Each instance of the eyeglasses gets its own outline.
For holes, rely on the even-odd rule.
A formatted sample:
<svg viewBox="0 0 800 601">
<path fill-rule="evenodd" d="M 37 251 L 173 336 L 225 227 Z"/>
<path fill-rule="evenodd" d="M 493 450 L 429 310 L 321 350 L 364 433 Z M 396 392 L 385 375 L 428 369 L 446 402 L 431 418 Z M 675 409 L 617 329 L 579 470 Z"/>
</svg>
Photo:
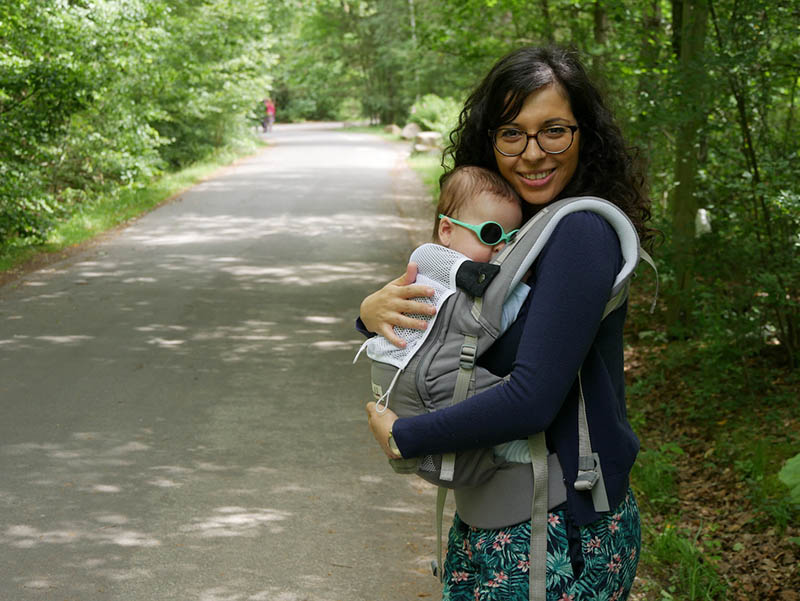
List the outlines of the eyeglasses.
<svg viewBox="0 0 800 601">
<path fill-rule="evenodd" d="M 516 127 L 502 127 L 488 132 L 494 146 L 500 154 L 511 157 L 520 155 L 524 153 L 531 138 L 536 141 L 541 150 L 549 154 L 560 154 L 567 151 L 573 143 L 575 131 L 580 128 L 576 125 L 553 125 L 541 129 L 534 134 L 530 134 Z"/>
<path fill-rule="evenodd" d="M 481 242 L 488 246 L 494 246 L 502 242 L 509 243 L 519 230 L 518 228 L 506 234 L 503 228 L 499 223 L 492 221 L 487 221 L 477 225 L 469 224 L 443 214 L 439 214 L 439 219 L 446 218 L 455 224 L 475 232 Z"/>
</svg>

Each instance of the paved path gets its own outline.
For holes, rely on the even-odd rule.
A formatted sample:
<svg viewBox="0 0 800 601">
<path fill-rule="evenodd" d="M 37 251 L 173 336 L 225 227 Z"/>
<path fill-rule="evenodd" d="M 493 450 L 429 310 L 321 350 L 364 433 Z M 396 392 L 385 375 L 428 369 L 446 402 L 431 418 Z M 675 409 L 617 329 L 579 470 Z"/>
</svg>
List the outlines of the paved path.
<svg viewBox="0 0 800 601">
<path fill-rule="evenodd" d="M 277 127 L 270 148 L 229 168 L 95 246 L 0 289 L 0 600 L 391 601 L 437 597 L 438 584 L 426 568 L 433 552 L 431 487 L 392 474 L 367 429 L 362 407 L 368 395 L 367 362 L 350 365 L 360 339 L 351 326 L 361 297 L 401 272 L 413 237 L 427 232 L 428 220 L 421 220 L 421 186 L 403 165 L 403 148 L 373 137 L 320 126 Z"/>
</svg>

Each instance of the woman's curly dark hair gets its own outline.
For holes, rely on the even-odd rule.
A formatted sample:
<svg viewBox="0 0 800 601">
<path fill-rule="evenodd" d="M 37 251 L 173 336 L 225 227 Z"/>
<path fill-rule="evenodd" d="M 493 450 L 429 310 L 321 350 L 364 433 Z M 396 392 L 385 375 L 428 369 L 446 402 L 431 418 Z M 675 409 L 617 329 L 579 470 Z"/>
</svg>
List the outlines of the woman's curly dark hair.
<svg viewBox="0 0 800 601">
<path fill-rule="evenodd" d="M 620 129 L 597 88 L 592 82 L 574 51 L 555 46 L 544 47 L 523 47 L 500 59 L 466 101 L 456 128 L 450 135 L 450 145 L 444 150 L 444 161 L 452 156 L 452 168 L 464 165 L 475 165 L 499 172 L 488 131 L 513 120 L 519 113 L 527 97 L 533 92 L 545 86 L 555 84 L 565 90 L 581 133 L 578 165 L 575 173 L 559 197 L 592 195 L 607 199 L 621 208 L 633 222 L 644 245 L 654 232 L 645 225 L 651 215 L 644 169 L 636 150 L 627 146 Z"/>
</svg>

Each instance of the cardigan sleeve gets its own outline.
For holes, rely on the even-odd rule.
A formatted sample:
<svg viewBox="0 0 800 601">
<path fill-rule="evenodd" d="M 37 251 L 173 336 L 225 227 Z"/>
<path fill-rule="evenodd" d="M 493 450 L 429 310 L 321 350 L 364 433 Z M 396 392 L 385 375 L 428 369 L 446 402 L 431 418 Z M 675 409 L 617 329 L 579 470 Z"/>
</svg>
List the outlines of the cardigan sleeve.
<svg viewBox="0 0 800 601">
<path fill-rule="evenodd" d="M 431 413 L 397 420 L 393 428 L 393 436 L 404 457 L 409 457 L 487 447 L 547 430 L 557 415 L 576 377 L 578 371 L 598 331 L 604 309 L 621 262 L 620 244 L 615 231 L 602 217 L 590 212 L 578 212 L 567 216 L 559 223 L 535 264 L 530 284 L 532 289 L 519 345 L 508 381 L 467 399 L 457 405 Z"/>
<path fill-rule="evenodd" d="M 355 329 L 366 337 L 369 338 L 377 335 L 373 332 L 369 331 L 364 324 L 360 316 L 356 318 L 355 325 Z"/>
</svg>

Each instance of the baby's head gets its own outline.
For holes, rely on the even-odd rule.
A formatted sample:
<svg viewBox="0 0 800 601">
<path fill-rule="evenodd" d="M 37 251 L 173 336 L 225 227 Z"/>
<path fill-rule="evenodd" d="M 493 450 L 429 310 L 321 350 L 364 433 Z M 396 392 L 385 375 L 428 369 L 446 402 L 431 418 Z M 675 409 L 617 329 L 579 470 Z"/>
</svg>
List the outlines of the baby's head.
<svg viewBox="0 0 800 601">
<path fill-rule="evenodd" d="M 511 233 L 518 229 L 522 220 L 521 204 L 516 193 L 503 177 L 487 169 L 475 166 L 462 166 L 451 171 L 442 179 L 439 203 L 436 212 L 433 241 L 465 255 L 474 261 L 487 262 L 509 242 Z M 486 225 L 486 222 L 494 222 L 501 227 L 502 231 L 494 225 Z M 474 230 L 466 226 L 477 226 Z"/>
</svg>

